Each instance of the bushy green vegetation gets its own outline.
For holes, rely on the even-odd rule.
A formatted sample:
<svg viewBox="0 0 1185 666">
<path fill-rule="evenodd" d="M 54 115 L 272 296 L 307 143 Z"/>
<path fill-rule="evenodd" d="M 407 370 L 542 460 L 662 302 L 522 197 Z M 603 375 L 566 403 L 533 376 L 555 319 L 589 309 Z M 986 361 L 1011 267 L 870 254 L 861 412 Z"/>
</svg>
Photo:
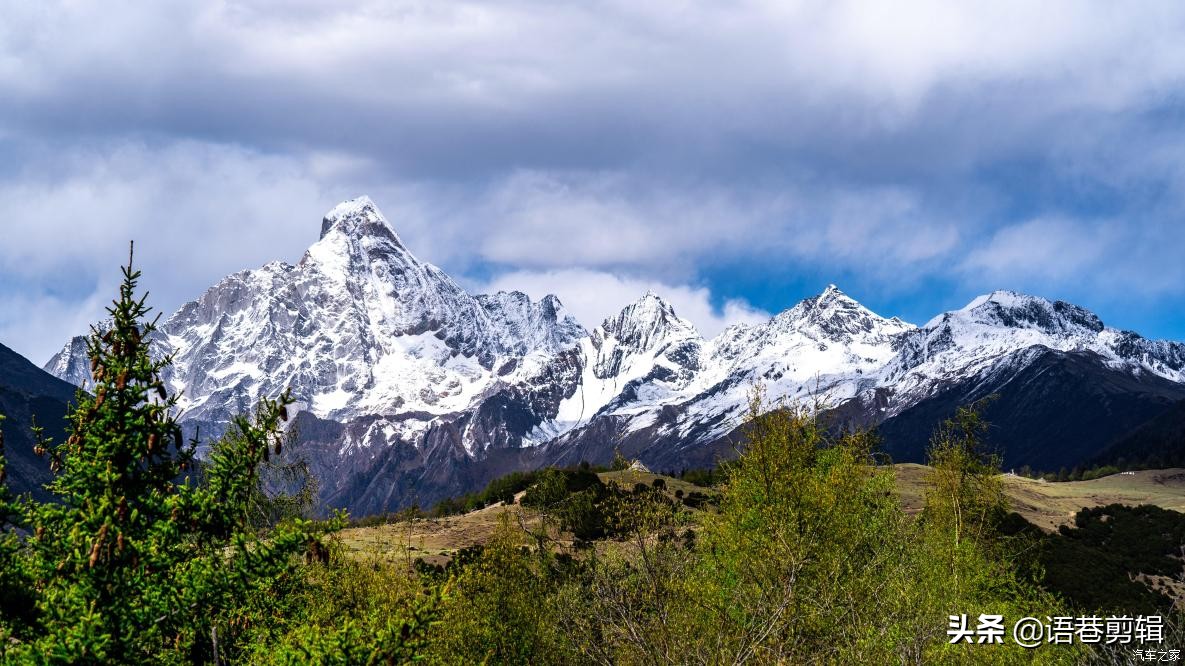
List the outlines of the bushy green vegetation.
<svg viewBox="0 0 1185 666">
<path fill-rule="evenodd" d="M 922 518 L 915 521 L 904 515 L 894 495 L 892 476 L 870 464 L 873 439 L 865 432 L 833 435 L 809 412 L 788 407 L 767 412 L 757 398 L 747 428 L 748 441 L 723 487 L 719 510 L 704 514 L 699 536 L 692 543 L 639 537 L 669 529 L 669 516 L 651 512 L 629 547 L 593 561 L 580 587 L 568 587 L 562 618 L 582 657 L 600 663 L 714 663 L 729 662 L 786 663 L 855 661 L 865 663 L 937 662 L 1028 662 L 1036 656 L 1015 646 L 949 645 L 945 635 L 946 618 L 951 613 L 1002 613 L 1008 616 L 1054 613 L 1057 601 L 1014 573 L 1013 544 L 1000 542 L 994 524 L 1003 517 L 1002 498 L 989 461 L 979 456 L 980 421 L 970 409 L 936 436 L 932 453 L 937 477 Z M 1072 648 L 1042 649 L 1039 659 L 1046 663 L 1075 663 L 1081 656 Z"/>
<path fill-rule="evenodd" d="M 1071 469 L 1062 468 L 1056 473 L 1050 472 L 1046 473 L 1034 472 L 1023 468 L 1019 474 L 1030 478 L 1039 478 L 1052 482 L 1088 481 L 1116 474 L 1133 469 L 1144 469 L 1140 467 L 1121 467 L 1114 465 L 1098 465 L 1088 468 L 1077 466 Z"/>
<path fill-rule="evenodd" d="M 438 632 L 443 616 L 443 606 L 455 597 L 447 581 L 421 584 L 405 564 L 384 559 L 358 559 L 343 556 L 341 548 L 331 542 L 321 558 L 312 559 L 288 576 L 274 578 L 230 620 L 239 632 L 239 652 L 228 655 L 228 663 L 265 664 L 333 664 L 339 665 L 408 663 L 423 655 L 431 637 Z"/>
<path fill-rule="evenodd" d="M 537 478 L 537 471 L 516 471 L 492 481 L 481 491 L 467 494 L 454 498 L 447 498 L 438 503 L 433 509 L 432 513 L 437 516 L 445 516 L 466 513 L 499 503 L 513 504 L 516 495 L 531 486 Z"/>
<path fill-rule="evenodd" d="M 490 481 L 484 489 L 456 497 L 444 499 L 433 508 L 431 515 L 439 517 L 467 513 L 497 504 L 513 504 L 518 493 L 525 491 L 539 480 L 541 472 L 536 469 L 526 471 L 515 471 Z M 592 466 L 587 462 L 582 462 L 578 467 L 562 470 L 567 476 L 582 475 L 586 478 L 590 474 L 595 476 L 596 472 L 607 471 L 607 467 Z M 358 524 L 367 524 L 360 520 Z"/>
<path fill-rule="evenodd" d="M 373 527 L 383 525 L 387 525 L 424 517 L 422 510 L 417 506 L 413 506 L 403 510 L 372 514 L 359 518 L 350 517 L 348 524 L 349 527 Z"/>
<path fill-rule="evenodd" d="M 712 487 L 724 481 L 726 477 L 726 465 L 719 468 L 701 468 L 687 469 L 683 470 L 678 474 L 677 478 L 702 487 Z"/>
<path fill-rule="evenodd" d="M 717 508 L 691 513 L 652 484 L 622 489 L 558 470 L 543 471 L 522 501 L 545 515 L 542 528 L 517 531 L 507 518 L 496 539 L 496 556 L 487 549 L 470 555 L 470 564 L 451 570 L 419 567 L 425 578 L 481 581 L 440 625 L 442 640 L 425 648 L 426 660 L 441 663 L 709 663 L 898 662 L 1077 663 L 1086 655 L 1074 646 L 1050 646 L 1035 653 L 1015 646 L 949 645 L 944 631 L 949 613 L 1003 613 L 1007 618 L 1058 613 L 1058 600 L 1018 574 L 1020 554 L 1032 545 L 999 529 L 1007 517 L 993 459 L 982 454 L 980 437 L 985 426 L 974 409 L 965 410 L 936 434 L 932 448 L 935 476 L 922 517 L 906 517 L 894 493 L 891 474 L 869 463 L 875 442 L 867 432 L 832 434 L 809 412 L 787 408 L 768 411 L 755 399 L 741 457 L 728 471 Z M 604 547 L 569 556 L 552 537 L 572 525 L 567 509 L 582 517 L 593 513 L 612 528 Z M 483 577 L 494 563 L 517 583 L 505 587 Z M 497 617 L 504 631 L 494 636 L 488 628 L 489 617 Z"/>
<path fill-rule="evenodd" d="M 537 544 L 542 549 L 550 535 L 545 532 L 552 523 L 562 532 L 574 535 L 576 547 L 588 547 L 593 540 L 624 537 L 639 529 L 633 510 L 643 505 L 650 512 L 661 511 L 673 515 L 678 514 L 678 503 L 665 494 L 665 482 L 658 478 L 650 485 L 638 483 L 631 489 L 625 489 L 614 483 L 605 484 L 590 468 L 582 467 L 573 470 L 547 469 L 540 473 L 538 479 L 523 496 L 522 506 L 538 511 L 543 519 L 542 533 L 535 533 Z"/>
<path fill-rule="evenodd" d="M 1153 506 L 1127 507 L 1120 504 L 1081 510 L 1076 516 L 1074 528 L 1063 526 L 1057 534 L 1049 536 L 1042 550 L 1041 560 L 1044 570 L 1044 584 L 1084 611 L 1157 614 L 1171 610 L 1173 598 L 1134 579 L 1138 575 L 1176 578 L 1182 574 L 1185 555 L 1185 515 Z"/>
</svg>

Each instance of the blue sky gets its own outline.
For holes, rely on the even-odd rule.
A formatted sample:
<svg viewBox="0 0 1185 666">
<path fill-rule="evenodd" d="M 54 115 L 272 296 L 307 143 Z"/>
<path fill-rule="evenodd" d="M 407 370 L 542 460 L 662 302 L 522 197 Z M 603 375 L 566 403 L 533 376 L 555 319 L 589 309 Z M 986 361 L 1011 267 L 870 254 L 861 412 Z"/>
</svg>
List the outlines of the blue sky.
<svg viewBox="0 0 1185 666">
<path fill-rule="evenodd" d="M 650 287 L 710 335 L 733 321 L 757 321 L 835 283 L 876 311 L 919 323 L 993 289 L 1012 289 L 1075 302 L 1098 312 L 1107 323 L 1155 337 L 1185 339 L 1185 9 L 1180 3 L 1047 2 L 739 2 L 388 2 L 288 0 L 154 3 L 0 1 L 0 340 L 41 364 L 68 336 L 83 331 L 111 297 L 128 238 L 137 240 L 154 303 L 169 312 L 229 273 L 277 259 L 293 261 L 317 238 L 321 215 L 338 201 L 365 193 L 377 202 L 412 249 L 476 290 L 517 287 L 537 297 L 554 291 L 589 327 Z"/>
</svg>

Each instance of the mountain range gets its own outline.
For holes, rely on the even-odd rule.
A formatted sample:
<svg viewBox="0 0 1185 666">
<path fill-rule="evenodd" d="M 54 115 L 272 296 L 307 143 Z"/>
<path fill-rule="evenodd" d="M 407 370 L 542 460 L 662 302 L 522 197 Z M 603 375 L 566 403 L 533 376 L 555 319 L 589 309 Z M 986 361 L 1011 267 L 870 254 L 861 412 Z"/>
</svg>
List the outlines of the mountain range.
<svg viewBox="0 0 1185 666">
<path fill-rule="evenodd" d="M 319 479 L 322 503 L 361 515 L 434 501 L 474 489 L 507 471 L 552 464 L 605 463 L 618 451 L 656 470 L 708 466 L 731 454 L 752 387 L 760 383 L 771 401 L 822 400 L 838 423 L 877 426 L 894 461 L 922 461 L 930 430 L 958 406 L 994 394 L 986 415 L 997 425 L 989 436 L 1007 465 L 1054 469 L 1116 453 L 1110 448 L 1185 404 L 1185 343 L 1156 341 L 1105 326 L 1095 314 L 1073 304 L 1005 291 L 993 292 L 919 326 L 876 314 L 833 286 L 758 325 L 735 325 L 708 340 L 656 293 L 647 293 L 588 332 L 553 295 L 535 302 L 521 292 L 472 295 L 438 268 L 415 257 L 373 202 L 364 197 L 339 204 L 322 219 L 319 238 L 295 265 L 277 262 L 228 276 L 164 321 L 149 342 L 154 354 L 175 356 L 164 380 L 182 396 L 180 417 L 187 430 L 216 437 L 232 417 L 290 386 L 299 403 L 289 455 L 306 458 Z M 85 390 L 91 382 L 83 337 L 76 337 L 45 365 L 44 371 Z"/>
</svg>

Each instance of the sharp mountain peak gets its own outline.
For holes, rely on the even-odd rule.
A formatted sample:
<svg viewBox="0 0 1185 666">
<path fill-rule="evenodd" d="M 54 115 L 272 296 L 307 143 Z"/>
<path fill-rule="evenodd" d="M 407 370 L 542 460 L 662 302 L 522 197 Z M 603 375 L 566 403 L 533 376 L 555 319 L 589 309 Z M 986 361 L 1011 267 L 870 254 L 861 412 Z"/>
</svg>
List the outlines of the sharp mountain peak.
<svg viewBox="0 0 1185 666">
<path fill-rule="evenodd" d="M 1102 332 L 1106 327 L 1100 318 L 1090 310 L 1062 300 L 1051 300 L 1043 297 L 1010 290 L 996 290 L 975 298 L 962 308 L 935 317 L 926 327 L 932 327 L 956 319 L 965 320 L 982 325 L 997 326 L 1008 328 L 1036 328 L 1050 333 L 1071 334 L 1077 332 L 1096 334 Z"/>
<path fill-rule="evenodd" d="M 357 237 L 377 233 L 391 238 L 402 246 L 402 242 L 390 222 L 373 201 L 366 194 L 355 198 L 341 202 L 328 211 L 322 219 L 320 239 L 324 238 L 335 230 L 352 237 Z"/>
</svg>

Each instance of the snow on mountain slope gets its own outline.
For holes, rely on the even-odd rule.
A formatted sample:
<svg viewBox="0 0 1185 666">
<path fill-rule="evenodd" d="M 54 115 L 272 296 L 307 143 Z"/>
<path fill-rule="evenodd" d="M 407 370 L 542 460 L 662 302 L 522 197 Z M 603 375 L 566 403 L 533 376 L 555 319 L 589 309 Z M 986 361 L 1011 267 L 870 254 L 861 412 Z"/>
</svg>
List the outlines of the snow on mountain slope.
<svg viewBox="0 0 1185 666">
<path fill-rule="evenodd" d="M 63 349 L 54 354 L 47 363 L 43 366 L 43 370 L 56 377 L 88 391 L 92 389 L 94 384 L 87 357 L 86 336 L 76 336 L 66 343 Z"/>
<path fill-rule="evenodd" d="M 868 310 L 832 285 L 819 296 L 807 299 L 760 326 L 732 326 L 710 341 L 704 341 L 690 324 L 678 318 L 671 307 L 651 293 L 601 325 L 581 346 L 586 362 L 580 390 L 561 406 L 556 420 L 542 425 L 534 436 L 545 440 L 589 424 L 591 417 L 615 418 L 623 422 L 622 432 L 651 432 L 656 437 L 705 440 L 719 437 L 736 426 L 747 405 L 752 385 L 761 382 L 772 402 L 816 396 L 833 405 L 852 398 L 873 381 L 875 374 L 894 354 L 899 336 L 915 327 L 897 319 L 885 319 Z"/>
<path fill-rule="evenodd" d="M 689 386 L 701 369 L 701 355 L 705 342 L 692 324 L 678 317 L 672 306 L 653 293 L 648 291 L 641 299 L 627 306 L 617 316 L 608 318 L 579 344 L 579 362 L 582 372 L 576 391 L 559 405 L 555 417 L 542 424 L 532 435 L 534 441 L 545 441 L 585 423 L 600 413 L 631 413 L 659 407 Z"/>
<path fill-rule="evenodd" d="M 867 375 L 874 372 L 892 358 L 900 335 L 914 330 L 914 326 L 895 318 L 887 319 L 870 311 L 831 284 L 822 294 L 805 300 L 774 317 L 768 324 L 737 331 L 727 331 L 713 342 L 713 360 L 722 361 L 731 375 L 741 374 L 747 379 L 765 384 L 771 398 L 794 397 L 810 391 L 833 403 L 852 397 L 860 385 L 868 383 Z"/>
<path fill-rule="evenodd" d="M 552 356 L 577 344 L 587 334 L 553 296 L 536 304 L 520 293 L 471 296 L 439 269 L 414 257 L 368 197 L 339 204 L 323 218 L 320 238 L 295 265 L 278 262 L 228 276 L 196 300 L 183 306 L 160 327 L 161 352 L 175 354 L 166 379 L 174 390 L 182 393 L 182 419 L 224 422 L 237 413 L 246 413 L 260 396 L 273 396 L 290 386 L 298 400 L 317 417 L 343 421 L 371 414 L 420 414 L 419 418 L 401 420 L 390 428 L 405 439 L 427 428 L 433 417 L 465 410 L 502 384 L 523 380 L 547 365 Z M 52 373 L 72 381 L 89 374 L 75 339 L 48 366 Z"/>
<path fill-rule="evenodd" d="M 997 292 L 976 298 L 964 308 L 938 316 L 921 328 L 873 313 L 832 285 L 816 297 L 808 298 L 762 325 L 731 327 L 711 341 L 697 343 L 695 368 L 675 386 L 652 380 L 627 387 L 597 415 L 617 422 L 609 431 L 623 441 L 639 437 L 680 449 L 718 439 L 740 424 L 753 386 L 760 382 L 770 402 L 812 400 L 830 407 L 848 407 L 845 413 L 865 423 L 878 423 L 969 379 L 999 385 L 1044 357 L 1045 350 L 1093 352 L 1112 369 L 1138 376 L 1144 372 L 1179 383 L 1185 382 L 1185 344 L 1148 341 L 1134 334 L 1109 329 L 1092 313 L 1074 305 L 1008 292 Z M 577 446 L 582 439 L 605 437 L 606 427 L 593 422 L 557 430 L 557 447 Z M 582 385 L 594 383 L 586 376 Z"/>
<path fill-rule="evenodd" d="M 977 298 L 961 309 L 939 315 L 922 327 L 903 337 L 900 352 L 882 369 L 876 382 L 879 386 L 892 388 L 896 396 L 896 405 L 892 411 L 898 411 L 933 393 L 946 383 L 976 374 L 1019 349 L 1045 348 L 1060 351 L 1090 351 L 1099 354 L 1112 367 L 1133 373 L 1146 372 L 1177 382 L 1185 382 L 1185 344 L 1148 341 L 1133 333 L 1107 328 L 1096 315 L 1076 305 L 1005 291 L 998 291 Z"/>
</svg>

